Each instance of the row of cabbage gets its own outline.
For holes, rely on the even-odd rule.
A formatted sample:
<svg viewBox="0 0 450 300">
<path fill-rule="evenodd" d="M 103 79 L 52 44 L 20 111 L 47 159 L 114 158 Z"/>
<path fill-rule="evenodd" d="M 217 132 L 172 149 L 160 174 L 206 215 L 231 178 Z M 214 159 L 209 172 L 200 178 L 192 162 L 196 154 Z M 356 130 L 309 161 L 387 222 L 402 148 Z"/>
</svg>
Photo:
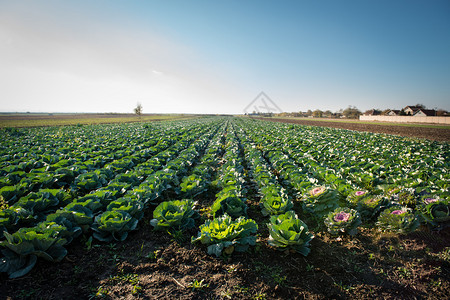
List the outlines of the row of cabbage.
<svg viewBox="0 0 450 300">
<path fill-rule="evenodd" d="M 239 252 L 243 252 L 247 250 L 249 246 L 256 244 L 256 233 L 258 229 L 257 223 L 253 220 L 248 218 L 247 213 L 248 206 L 246 197 L 247 191 L 246 185 L 245 164 L 241 141 L 237 136 L 236 131 L 236 126 L 230 122 L 229 130 L 227 132 L 225 143 L 225 147 L 226 151 L 223 157 L 223 164 L 218 172 L 217 180 L 216 180 L 219 190 L 216 194 L 214 203 L 210 207 L 213 218 L 205 221 L 199 228 L 197 236 L 191 238 L 192 243 L 199 243 L 207 246 L 207 250 L 208 254 L 217 256 L 226 255 L 231 255 L 234 251 Z"/>
<path fill-rule="evenodd" d="M 208 254 L 217 256 L 230 255 L 235 251 L 239 252 L 246 251 L 250 245 L 256 245 L 258 225 L 254 220 L 248 218 L 247 213 L 246 195 L 248 191 L 247 185 L 251 179 L 255 180 L 259 185 L 264 215 L 273 214 L 268 224 L 270 233 L 269 244 L 281 250 L 292 249 L 306 256 L 309 252 L 309 243 L 313 237 L 306 226 L 291 209 L 292 203 L 281 186 L 277 183 L 277 179 L 270 175 L 267 166 L 261 165 L 263 161 L 258 150 L 254 151 L 251 141 L 245 138 L 240 129 L 231 121 L 226 133 L 225 146 L 226 150 L 223 156 L 223 163 L 217 173 L 215 185 L 219 190 L 216 194 L 214 202 L 209 209 L 211 217 L 199 226 L 198 234 L 191 238 L 192 243 L 200 243 L 207 246 Z M 155 229 L 163 229 L 172 233 L 194 227 L 194 221 L 198 216 L 198 212 L 194 209 L 196 202 L 188 199 L 163 202 L 154 211 L 154 218 L 151 222 Z M 251 174 L 247 174 L 247 168 L 251 169 Z"/>
<path fill-rule="evenodd" d="M 55 212 L 47 215 L 44 220 L 31 227 L 23 227 L 13 233 L 4 232 L 6 240 L 0 242 L 3 247 L 0 265 L 0 271 L 7 272 L 11 278 L 22 276 L 31 270 L 39 257 L 52 261 L 59 261 L 68 253 L 64 247 L 83 232 L 87 234 L 93 231 L 93 236 L 101 241 L 124 240 L 130 231 L 136 228 L 138 221 L 142 218 L 145 207 L 151 200 L 159 198 L 160 194 L 172 184 L 177 186 L 179 177 L 184 175 L 196 159 L 200 157 L 207 144 L 220 126 L 219 122 L 206 121 L 199 124 L 190 124 L 178 142 L 164 151 L 160 152 L 131 172 L 122 174 L 108 185 L 88 194 L 78 198 Z M 2 224 L 6 221 L 11 221 L 11 218 L 1 218 Z"/>
<path fill-rule="evenodd" d="M 240 143 L 237 137 L 232 123 L 227 122 L 226 129 L 222 137 L 213 142 L 213 146 L 210 150 L 195 167 L 191 175 L 186 177 L 183 181 L 181 192 L 183 196 L 198 196 L 214 186 L 218 191 L 215 195 L 215 199 L 211 206 L 205 210 L 210 212 L 211 218 L 206 220 L 203 224 L 199 226 L 199 231 L 196 237 L 192 237 L 192 242 L 206 245 L 209 254 L 219 256 L 223 254 L 228 255 L 235 251 L 244 251 L 251 245 L 255 245 L 257 226 L 256 222 L 247 218 L 247 208 L 245 196 L 244 162 L 241 154 Z M 171 235 L 195 227 L 194 220 L 200 216 L 196 209 L 197 203 L 189 199 L 162 202 L 153 212 L 154 219 L 150 223 L 158 230 L 167 230 Z M 196 177 L 198 181 L 193 181 Z M 225 153 L 222 148 L 226 149 Z"/>
<path fill-rule="evenodd" d="M 251 176 L 258 188 L 260 199 L 261 212 L 263 216 L 271 216 L 267 224 L 269 231 L 268 244 L 280 250 L 286 250 L 295 251 L 305 256 L 309 255 L 310 249 L 310 243 L 314 236 L 309 230 L 305 222 L 302 221 L 293 210 L 293 203 L 287 191 L 279 181 L 278 177 L 267 161 L 263 156 L 261 150 L 247 135 L 242 128 L 239 135 L 245 146 L 245 156 L 249 166 Z"/>
<path fill-rule="evenodd" d="M 159 165 L 177 152 L 177 147 L 172 147 L 170 151 L 163 152 L 163 150 L 167 150 L 169 146 L 174 144 L 178 140 L 185 140 L 188 133 L 188 129 L 182 130 L 177 129 L 176 139 L 170 137 L 171 135 L 160 137 L 157 145 L 147 148 L 125 158 L 130 163 L 123 163 L 124 159 L 121 158 L 103 168 L 83 173 L 76 178 L 75 182 L 84 187 L 82 193 L 79 188 L 77 193 L 73 192 L 72 187 L 69 186 L 58 189 L 41 189 L 36 192 L 31 192 L 17 201 L 14 201 L 16 197 L 8 198 L 2 197 L 2 199 L 9 207 L 1 212 L 2 221 L 0 225 L 0 238 L 3 238 L 3 230 L 12 233 L 23 226 L 34 226 L 35 224 L 44 220 L 48 214 L 55 212 L 59 207 L 63 207 L 74 202 L 83 202 L 83 199 L 91 197 L 93 195 L 86 196 L 88 192 L 93 191 L 114 197 L 123 193 L 131 186 L 140 182 L 145 175 L 161 166 Z M 145 161 L 140 157 L 146 157 Z"/>
<path fill-rule="evenodd" d="M 47 136 L 36 135 L 40 138 L 33 136 L 34 130 L 29 135 L 9 136 L 2 145 L 0 168 L 0 194 L 6 202 L 12 203 L 31 192 L 36 192 L 42 189 L 69 189 L 78 196 L 96 188 L 122 171 L 146 160 L 157 149 L 151 148 L 162 143 L 173 144 L 179 134 L 178 126 L 170 130 L 171 134 L 165 134 L 166 139 L 162 141 L 157 137 L 163 132 L 163 128 L 155 128 L 151 130 L 135 127 L 116 126 L 101 127 L 87 126 L 82 132 L 80 128 L 74 127 L 74 132 L 68 131 L 71 127 L 60 129 L 53 128 L 53 132 L 46 128 Z M 117 131 L 117 135 L 112 135 L 112 131 Z M 69 132 L 74 139 L 69 140 Z M 32 141 L 36 146 L 29 145 Z M 65 134 L 59 134 L 62 130 Z"/>
</svg>

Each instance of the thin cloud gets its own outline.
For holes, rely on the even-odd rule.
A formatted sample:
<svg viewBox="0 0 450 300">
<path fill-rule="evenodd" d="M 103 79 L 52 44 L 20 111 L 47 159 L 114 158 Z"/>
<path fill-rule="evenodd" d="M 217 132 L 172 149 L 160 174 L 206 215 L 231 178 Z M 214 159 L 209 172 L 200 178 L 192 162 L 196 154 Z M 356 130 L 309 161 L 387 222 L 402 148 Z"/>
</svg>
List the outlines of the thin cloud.
<svg viewBox="0 0 450 300">
<path fill-rule="evenodd" d="M 5 85 L 1 92 L 2 100 L 0 111 L 117 111 L 125 112 L 132 109 L 132 105 L 138 100 L 142 102 L 144 107 L 155 112 L 197 112 L 199 104 L 211 112 L 218 106 L 211 103 L 211 99 L 224 97 L 230 92 L 218 82 L 213 80 L 217 75 L 194 63 L 200 61 L 188 46 L 178 44 L 150 31 L 128 31 L 117 28 L 105 28 L 110 25 L 86 19 L 82 28 L 91 30 L 81 30 L 75 26 L 76 22 L 69 22 L 63 26 L 58 26 L 61 22 L 60 17 L 42 15 L 42 10 L 34 14 L 32 10 L 20 10 L 7 13 L 3 12 L 1 16 L 0 38 L 2 42 L 0 49 L 0 78 Z"/>
</svg>

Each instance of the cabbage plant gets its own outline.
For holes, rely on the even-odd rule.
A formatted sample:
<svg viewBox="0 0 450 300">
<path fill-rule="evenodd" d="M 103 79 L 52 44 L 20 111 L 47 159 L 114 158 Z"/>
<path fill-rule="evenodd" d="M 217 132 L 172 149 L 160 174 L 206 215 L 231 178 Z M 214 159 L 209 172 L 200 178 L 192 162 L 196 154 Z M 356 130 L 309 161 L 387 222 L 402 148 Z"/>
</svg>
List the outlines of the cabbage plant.
<svg viewBox="0 0 450 300">
<path fill-rule="evenodd" d="M 52 221 L 59 217 L 63 217 L 67 219 L 71 222 L 75 224 L 79 225 L 84 229 L 88 228 L 93 222 L 93 213 L 89 208 L 83 205 L 89 205 L 89 203 L 79 203 L 73 202 L 62 209 L 58 210 L 54 213 L 47 216 L 46 221 Z"/>
<path fill-rule="evenodd" d="M 192 237 L 192 243 L 200 242 L 203 244 L 208 246 L 207 250 L 208 254 L 217 256 L 218 257 L 222 255 L 222 253 L 229 255 L 234 251 L 244 252 L 248 249 L 249 245 L 255 245 L 256 241 L 256 236 L 254 235 L 257 231 L 258 227 L 255 221 L 244 217 L 240 217 L 233 221 L 233 220 L 229 215 L 225 214 L 212 220 L 207 220 L 204 224 L 200 226 L 200 230 L 196 238 Z"/>
<path fill-rule="evenodd" d="M 284 214 L 272 216 L 268 225 L 270 235 L 268 241 L 269 245 L 276 247 L 280 250 L 292 249 L 305 256 L 307 256 L 310 252 L 309 243 L 315 236 L 308 231 L 308 226 L 301 220 L 298 217 L 293 211 L 289 211 Z"/>
<path fill-rule="evenodd" d="M 98 198 L 83 198 L 85 197 L 77 199 L 70 204 L 68 205 L 71 205 L 67 207 L 71 207 L 73 205 L 80 205 L 88 209 L 94 214 L 96 214 L 103 211 L 105 207 Z"/>
<path fill-rule="evenodd" d="M 135 217 L 134 219 L 128 212 L 117 210 L 111 211 L 106 211 L 102 214 L 96 217 L 94 222 L 91 227 L 94 232 L 93 236 L 97 239 L 101 241 L 109 242 L 114 240 L 119 241 L 124 241 L 128 235 L 129 231 L 133 230 L 137 227 L 138 221 Z"/>
<path fill-rule="evenodd" d="M 107 206 L 107 211 L 111 211 L 115 210 L 124 211 L 128 213 L 133 217 L 138 220 L 142 219 L 142 218 L 144 214 L 144 204 L 140 201 L 136 199 L 133 199 L 129 197 L 124 197 L 113 201 Z"/>
<path fill-rule="evenodd" d="M 61 225 L 54 224 L 50 226 L 27 228 L 22 228 L 13 234 L 4 233 L 6 240 L 0 242 L 0 246 L 6 247 L 2 251 L 3 256 L 0 260 L 0 272 L 7 272 L 10 278 L 15 278 L 20 277 L 28 273 L 34 266 L 38 257 L 42 258 L 49 261 L 60 261 L 66 256 L 67 251 L 63 246 L 67 243 L 66 239 L 60 237 L 60 232 L 66 229 Z"/>
<path fill-rule="evenodd" d="M 395 232 L 405 234 L 412 232 L 420 225 L 420 223 L 415 215 L 410 208 L 399 206 L 394 206 L 383 210 L 378 218 L 377 224 L 382 230 L 387 231 Z"/>
<path fill-rule="evenodd" d="M 88 173 L 80 174 L 80 175 L 76 177 L 73 183 L 72 189 L 75 191 L 78 191 L 86 193 L 92 190 L 98 189 L 107 184 L 108 182 L 105 176 L 101 174 L 99 175 L 98 173 L 94 172 L 90 172 Z"/>
<path fill-rule="evenodd" d="M 160 229 L 169 230 L 167 229 L 181 230 L 193 228 L 195 224 L 194 219 L 198 218 L 199 214 L 194 209 L 195 201 L 188 199 L 183 200 L 166 201 L 161 203 L 155 208 L 153 214 L 153 218 L 150 222 L 151 225 L 154 226 L 155 230 L 162 230 Z"/>
<path fill-rule="evenodd" d="M 357 203 L 356 208 L 356 209 L 360 214 L 364 221 L 365 220 L 370 220 L 376 218 L 379 212 L 383 209 L 388 205 L 388 202 L 386 198 L 380 195 L 374 196 L 369 196 L 361 198 Z"/>
<path fill-rule="evenodd" d="M 87 194 L 82 197 L 78 198 L 73 201 L 79 203 L 86 202 L 86 200 L 91 200 L 95 203 L 100 202 L 101 204 L 101 209 L 104 209 L 112 200 L 116 200 L 111 191 L 105 190 L 98 190 L 92 193 L 88 194 Z M 93 210 L 94 209 L 89 208 L 94 212 L 97 212 Z"/>
<path fill-rule="evenodd" d="M 271 215 L 276 215 L 284 213 L 292 209 L 293 205 L 292 201 L 291 201 L 285 193 L 281 194 L 272 193 L 268 194 L 265 194 L 262 198 L 260 205 L 262 208 L 262 213 L 264 216 Z"/>
<path fill-rule="evenodd" d="M 41 191 L 29 193 L 27 196 L 20 198 L 12 207 L 21 207 L 31 212 L 35 216 L 39 215 L 39 219 L 45 219 L 45 215 L 46 215 L 50 212 L 54 211 L 57 206 L 66 205 L 66 202 L 71 200 L 70 195 L 62 190 L 54 189 L 42 189 Z"/>
<path fill-rule="evenodd" d="M 392 200 L 394 203 L 398 203 L 398 205 L 408 207 L 408 208 L 415 209 L 416 205 L 418 201 L 417 200 L 418 198 L 414 189 L 412 188 L 404 188 L 406 189 L 402 189 L 396 193 L 392 194 Z"/>
<path fill-rule="evenodd" d="M 4 209 L 0 211 L 0 238 L 3 238 L 3 232 L 9 232 L 11 233 L 16 231 L 21 227 L 30 227 L 34 226 L 37 222 L 36 218 L 29 210 L 19 207 L 11 206 L 11 207 Z"/>
<path fill-rule="evenodd" d="M 311 189 L 304 195 L 303 200 L 303 209 L 311 214 L 317 218 L 321 219 L 327 215 L 327 214 L 335 209 L 339 206 L 339 195 L 337 191 L 331 188 L 324 186 L 318 186 Z"/>
<path fill-rule="evenodd" d="M 350 205 L 352 207 L 356 207 L 358 202 L 364 198 L 369 197 L 370 197 L 370 195 L 368 191 L 364 190 L 357 190 L 349 193 L 349 194 L 347 197 L 347 201 Z"/>
<path fill-rule="evenodd" d="M 224 214 L 227 214 L 234 218 L 242 216 L 246 216 L 247 206 L 244 201 L 239 198 L 234 191 L 232 191 L 225 193 L 221 193 L 210 208 L 215 218 Z"/>
<path fill-rule="evenodd" d="M 362 223 L 361 218 L 359 214 L 356 210 L 344 207 L 344 208 L 339 207 L 331 213 L 330 212 L 324 222 L 328 230 L 331 234 L 336 235 L 341 232 L 346 233 L 353 236 L 357 233 L 357 227 Z"/>
<path fill-rule="evenodd" d="M 418 209 L 420 217 L 427 223 L 435 227 L 448 225 L 450 222 L 450 202 L 446 199 L 442 199 L 435 197 L 430 196 L 426 196 L 422 198 L 422 204 Z"/>
<path fill-rule="evenodd" d="M 8 208 L 0 211 L 0 239 L 3 238 L 3 232 L 7 232 L 14 229 L 19 221 L 19 217 L 17 213 L 12 209 Z"/>
<path fill-rule="evenodd" d="M 60 216 L 60 217 L 55 218 L 51 221 L 45 221 L 40 223 L 35 227 L 39 230 L 46 231 L 52 231 L 57 232 L 57 237 L 65 239 L 67 243 L 71 243 L 73 239 L 78 237 L 82 232 L 81 227 L 73 223 L 65 218 Z"/>
<path fill-rule="evenodd" d="M 203 177 L 204 176 L 208 174 L 193 174 L 191 175 L 183 178 L 182 182 L 180 184 L 181 192 L 190 197 L 194 197 L 203 192 L 207 189 L 207 186 L 210 182 Z"/>
</svg>

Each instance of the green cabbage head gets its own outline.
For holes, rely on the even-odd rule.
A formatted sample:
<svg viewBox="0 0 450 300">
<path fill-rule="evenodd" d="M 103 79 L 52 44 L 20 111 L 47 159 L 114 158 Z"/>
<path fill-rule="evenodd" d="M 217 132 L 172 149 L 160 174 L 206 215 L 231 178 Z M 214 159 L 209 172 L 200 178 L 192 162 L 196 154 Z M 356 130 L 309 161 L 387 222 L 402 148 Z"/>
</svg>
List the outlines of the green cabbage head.
<svg viewBox="0 0 450 300">
<path fill-rule="evenodd" d="M 430 224 L 435 227 L 444 226 L 450 223 L 450 204 L 449 200 L 445 199 L 439 199 L 441 198 L 427 196 L 422 198 L 423 203 L 419 208 L 420 216 L 426 223 Z"/>
<path fill-rule="evenodd" d="M 22 228 L 12 234 L 4 233 L 6 240 L 0 242 L 0 246 L 6 247 L 2 251 L 3 256 L 0 260 L 0 272 L 7 272 L 10 278 L 15 278 L 20 277 L 28 273 L 34 266 L 38 257 L 42 258 L 49 261 L 60 261 L 67 255 L 67 251 L 63 246 L 67 243 L 67 239 L 61 238 L 61 232 L 68 229 L 64 226 L 55 223 L 47 226 L 28 228 Z"/>
<path fill-rule="evenodd" d="M 207 220 L 204 224 L 199 227 L 200 231 L 197 237 L 192 239 L 192 243 L 200 242 L 205 245 L 208 245 L 208 254 L 212 255 L 221 256 L 223 252 L 228 255 L 232 253 L 233 251 L 244 252 L 248 249 L 249 245 L 255 245 L 256 241 L 256 236 L 254 235 L 257 231 L 258 227 L 255 221 L 244 217 L 240 217 L 233 221 L 233 220 L 229 215 L 225 214 L 212 220 Z"/>
<path fill-rule="evenodd" d="M 269 245 L 276 247 L 280 250 L 292 249 L 305 256 L 306 256 L 310 253 L 309 244 L 314 237 L 314 235 L 309 232 L 306 224 L 301 220 L 297 216 L 294 211 L 289 211 L 284 214 L 272 216 L 268 225 L 270 235 L 268 241 Z"/>
<path fill-rule="evenodd" d="M 123 241 L 127 238 L 129 231 L 134 230 L 137 226 L 138 220 L 132 217 L 128 212 L 117 210 L 111 211 L 106 211 L 102 214 L 96 217 L 94 222 L 91 227 L 94 232 L 93 236 L 97 239 L 101 241 L 109 242 L 114 240 L 119 241 Z"/>
<path fill-rule="evenodd" d="M 196 203 L 192 200 L 186 199 L 182 200 L 167 201 L 160 203 L 155 209 L 153 213 L 153 218 L 150 222 L 151 225 L 155 227 L 155 230 L 166 230 L 170 229 L 181 230 L 193 228 L 195 224 L 194 219 L 199 217 L 198 213 L 193 209 Z"/>
</svg>

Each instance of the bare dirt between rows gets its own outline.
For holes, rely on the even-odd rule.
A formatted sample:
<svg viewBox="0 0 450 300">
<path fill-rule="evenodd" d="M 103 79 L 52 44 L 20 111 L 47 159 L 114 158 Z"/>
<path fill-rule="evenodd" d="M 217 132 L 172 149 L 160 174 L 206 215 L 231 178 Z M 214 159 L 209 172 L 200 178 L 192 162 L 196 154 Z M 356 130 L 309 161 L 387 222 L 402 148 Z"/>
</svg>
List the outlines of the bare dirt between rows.
<svg viewBox="0 0 450 300">
<path fill-rule="evenodd" d="M 392 125 L 388 124 L 384 125 L 378 124 L 372 124 L 351 122 L 335 121 L 333 122 L 323 121 L 291 119 L 267 118 L 258 118 L 263 120 L 275 122 L 291 123 L 303 125 L 316 126 L 339 128 L 344 129 L 377 133 L 381 133 L 415 138 L 426 139 L 436 141 L 441 141 L 450 142 L 450 129 L 444 128 L 434 128 L 410 126 Z"/>
</svg>

